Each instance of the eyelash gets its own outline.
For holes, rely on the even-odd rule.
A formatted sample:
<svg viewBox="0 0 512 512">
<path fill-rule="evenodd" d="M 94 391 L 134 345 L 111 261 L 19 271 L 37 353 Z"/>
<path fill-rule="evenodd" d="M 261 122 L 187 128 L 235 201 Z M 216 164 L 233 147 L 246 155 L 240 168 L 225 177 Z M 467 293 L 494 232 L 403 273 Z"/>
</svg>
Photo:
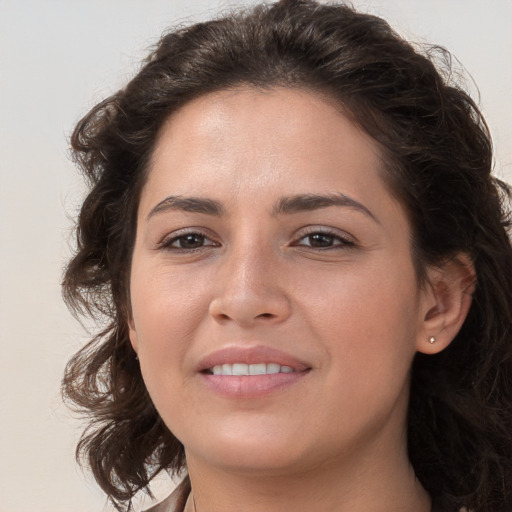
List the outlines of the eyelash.
<svg viewBox="0 0 512 512">
<path fill-rule="evenodd" d="M 345 250 L 355 246 L 356 244 L 352 239 L 345 237 L 334 231 L 324 228 L 311 227 L 291 244 L 292 246 L 307 247 L 313 250 L 321 251 L 334 250 Z M 220 244 L 210 239 L 207 235 L 200 231 L 186 231 L 175 235 L 170 238 L 166 237 L 158 244 L 158 249 L 170 251 L 176 251 L 182 253 L 190 253 L 199 251 L 207 247 L 218 247 Z M 331 245 L 321 246 L 315 247 L 310 239 L 309 244 L 301 244 L 300 241 L 317 235 L 330 239 Z M 201 246 L 189 248 L 173 246 L 173 244 L 182 242 L 188 237 L 197 237 Z M 205 241 L 210 242 L 205 244 Z"/>
<path fill-rule="evenodd" d="M 216 247 L 220 245 L 212 240 L 204 233 L 199 231 L 184 231 L 169 238 L 169 237 L 164 238 L 158 245 L 158 248 L 162 250 L 173 251 L 178 251 L 181 253 L 188 253 L 195 252 L 204 248 L 205 247 Z M 201 238 L 203 242 L 207 240 L 212 243 L 205 244 L 203 243 L 198 247 L 189 248 L 172 246 L 173 244 L 184 241 L 188 237 L 196 237 Z"/>
<path fill-rule="evenodd" d="M 345 250 L 355 246 L 356 244 L 353 239 L 352 239 L 347 236 L 343 236 L 332 230 L 326 228 L 310 227 L 306 233 L 302 233 L 298 241 L 318 235 L 325 237 L 330 238 L 332 242 L 339 242 L 332 245 L 321 247 L 315 247 L 311 244 L 311 240 L 309 245 L 294 243 L 295 246 L 307 247 L 314 250 L 324 251 L 331 250 Z"/>
</svg>

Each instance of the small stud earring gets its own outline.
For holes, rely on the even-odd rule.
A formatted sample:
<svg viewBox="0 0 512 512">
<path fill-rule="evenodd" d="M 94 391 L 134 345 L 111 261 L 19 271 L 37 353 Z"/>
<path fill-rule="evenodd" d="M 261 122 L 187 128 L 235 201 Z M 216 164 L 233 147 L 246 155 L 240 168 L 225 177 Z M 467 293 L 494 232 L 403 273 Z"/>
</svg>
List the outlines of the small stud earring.
<svg viewBox="0 0 512 512">
<path fill-rule="evenodd" d="M 436 340 L 434 336 L 431 336 L 429 339 L 429 343 L 432 344 L 434 344 Z"/>
</svg>

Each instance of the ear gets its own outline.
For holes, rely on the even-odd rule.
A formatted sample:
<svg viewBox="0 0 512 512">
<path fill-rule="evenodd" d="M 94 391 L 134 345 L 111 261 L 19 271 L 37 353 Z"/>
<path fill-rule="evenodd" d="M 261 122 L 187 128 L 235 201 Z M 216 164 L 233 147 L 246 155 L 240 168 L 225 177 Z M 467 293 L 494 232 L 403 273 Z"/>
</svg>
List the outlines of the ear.
<svg viewBox="0 0 512 512">
<path fill-rule="evenodd" d="M 466 318 L 470 308 L 476 283 L 476 275 L 474 267 L 468 255 L 462 253 L 457 255 L 438 267 L 430 267 L 427 271 L 427 283 L 423 292 L 422 302 L 420 314 L 420 325 L 416 347 L 418 351 L 427 354 L 435 354 L 446 348 L 458 333 Z"/>
<path fill-rule="evenodd" d="M 133 317 L 131 310 L 127 312 L 129 336 L 132 347 L 136 354 L 138 354 L 138 338 Z"/>
</svg>

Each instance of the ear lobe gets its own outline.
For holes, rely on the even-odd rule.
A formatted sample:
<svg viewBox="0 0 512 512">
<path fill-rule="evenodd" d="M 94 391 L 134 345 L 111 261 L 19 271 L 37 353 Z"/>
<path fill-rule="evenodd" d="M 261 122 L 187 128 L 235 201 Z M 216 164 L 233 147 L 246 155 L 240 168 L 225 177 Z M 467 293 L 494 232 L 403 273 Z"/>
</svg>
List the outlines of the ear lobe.
<svg viewBox="0 0 512 512">
<path fill-rule="evenodd" d="M 422 324 L 417 341 L 417 351 L 427 354 L 438 353 L 448 346 L 460 330 L 469 312 L 476 283 L 476 275 L 474 267 L 468 255 L 464 254 L 459 254 L 438 267 L 433 267 L 428 270 L 428 281 L 424 293 L 422 314 Z"/>
</svg>

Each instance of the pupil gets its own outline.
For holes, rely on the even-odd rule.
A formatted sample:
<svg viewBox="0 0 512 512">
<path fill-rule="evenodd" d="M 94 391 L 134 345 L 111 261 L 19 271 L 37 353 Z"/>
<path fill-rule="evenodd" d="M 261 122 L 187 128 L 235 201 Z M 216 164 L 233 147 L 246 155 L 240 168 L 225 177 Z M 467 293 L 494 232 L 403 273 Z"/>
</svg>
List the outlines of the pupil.
<svg viewBox="0 0 512 512">
<path fill-rule="evenodd" d="M 185 236 L 181 238 L 180 244 L 182 248 L 194 248 L 202 246 L 204 241 L 204 237 L 201 235 L 195 234 L 191 234 L 189 235 L 185 235 Z"/>
<path fill-rule="evenodd" d="M 309 236 L 311 246 L 316 247 L 326 247 L 331 246 L 333 242 L 333 238 L 331 235 L 321 234 L 315 234 Z"/>
</svg>

